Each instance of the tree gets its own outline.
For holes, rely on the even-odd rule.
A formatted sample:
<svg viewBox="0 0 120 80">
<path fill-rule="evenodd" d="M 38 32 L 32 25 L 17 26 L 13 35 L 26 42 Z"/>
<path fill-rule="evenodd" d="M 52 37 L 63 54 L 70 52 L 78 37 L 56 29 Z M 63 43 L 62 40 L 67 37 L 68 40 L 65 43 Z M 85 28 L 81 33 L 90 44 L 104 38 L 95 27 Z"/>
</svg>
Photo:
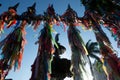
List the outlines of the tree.
<svg viewBox="0 0 120 80">
<path fill-rule="evenodd" d="M 95 59 L 102 64 L 102 63 L 99 57 L 96 55 L 94 54 L 99 54 L 100 52 L 99 48 L 98 47 L 98 43 L 96 42 L 91 42 L 91 40 L 89 40 L 86 44 L 86 48 L 88 52 L 88 55 L 87 55 L 90 66 L 91 71 L 94 78 L 94 72 L 92 66 L 93 66 L 91 61 L 90 58 L 94 58 Z"/>
</svg>

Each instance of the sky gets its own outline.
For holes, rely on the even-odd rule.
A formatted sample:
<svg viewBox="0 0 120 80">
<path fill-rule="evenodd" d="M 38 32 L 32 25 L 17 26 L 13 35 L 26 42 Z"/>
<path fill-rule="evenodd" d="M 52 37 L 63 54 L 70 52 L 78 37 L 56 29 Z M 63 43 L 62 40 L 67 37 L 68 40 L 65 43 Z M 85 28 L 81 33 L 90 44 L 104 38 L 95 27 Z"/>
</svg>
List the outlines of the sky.
<svg viewBox="0 0 120 80">
<path fill-rule="evenodd" d="M 0 14 L 4 12 L 5 11 L 7 11 L 9 6 L 12 6 L 19 2 L 20 3 L 17 9 L 17 13 L 20 14 L 23 12 L 24 12 L 28 9 L 26 8 L 30 6 L 35 2 L 36 2 L 36 10 L 37 14 L 43 14 L 44 10 L 45 12 L 49 4 L 53 4 L 53 5 L 55 9 L 56 13 L 60 14 L 60 15 L 64 13 L 67 8 L 68 4 L 70 4 L 73 9 L 77 12 L 80 17 L 84 15 L 84 8 L 80 2 L 80 0 L 0 0 L 0 2 L 2 5 L 0 8 Z M 25 48 L 22 62 L 21 67 L 21 69 L 16 71 L 15 73 L 14 70 L 11 70 L 8 75 L 7 78 L 12 78 L 14 80 L 29 80 L 31 76 L 31 66 L 33 63 L 37 55 L 38 47 L 39 46 L 34 44 L 37 40 L 38 34 L 41 29 L 42 29 L 43 25 L 42 23 L 41 26 L 36 30 L 38 31 L 34 31 L 31 27 L 27 27 L 26 29 L 27 33 L 26 35 L 27 45 L 26 43 Z M 54 28 L 56 32 L 60 33 L 60 43 L 66 47 L 67 51 L 60 57 L 65 58 L 71 59 L 71 52 L 68 41 L 67 35 L 67 31 L 64 31 L 62 27 L 58 26 L 54 26 L 53 28 Z M 94 35 L 92 31 L 86 31 L 81 29 L 83 28 L 79 27 L 78 26 L 79 31 L 80 29 L 81 35 L 85 43 L 90 39 L 93 41 L 95 41 L 96 40 Z M 107 34 L 109 36 L 110 40 L 111 41 L 114 48 L 118 51 L 119 51 L 119 50 L 116 45 L 116 43 L 112 37 L 111 39 L 111 35 L 109 31 L 108 33 L 108 30 L 104 29 L 104 30 Z M 8 34 L 10 30 L 8 30 L 3 34 L 2 38 L 3 38 Z M 0 40 L 2 40 L 1 37 Z M 70 79 L 65 79 L 68 80 Z"/>
</svg>

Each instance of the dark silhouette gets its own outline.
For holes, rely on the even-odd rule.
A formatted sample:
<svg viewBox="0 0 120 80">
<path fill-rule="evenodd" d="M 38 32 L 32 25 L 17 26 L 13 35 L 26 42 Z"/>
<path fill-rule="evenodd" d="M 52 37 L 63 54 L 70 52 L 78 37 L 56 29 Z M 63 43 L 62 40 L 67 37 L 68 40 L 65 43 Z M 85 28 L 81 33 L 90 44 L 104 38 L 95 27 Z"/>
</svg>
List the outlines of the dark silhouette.
<svg viewBox="0 0 120 80">
<path fill-rule="evenodd" d="M 7 63 L 3 63 L 3 60 L 0 60 L 0 80 L 1 80 L 5 79 L 6 80 L 5 78 L 8 74 L 9 70 L 9 65 L 8 67 Z"/>
<path fill-rule="evenodd" d="M 61 43 L 58 43 L 59 40 L 58 35 L 60 34 L 57 34 L 55 38 L 55 40 L 58 46 L 58 49 L 55 45 L 55 50 L 53 59 L 52 64 L 52 72 L 51 77 L 56 79 L 57 80 L 62 80 L 66 77 L 71 77 L 72 75 L 72 73 L 70 71 L 71 61 L 65 58 L 60 58 L 59 54 L 60 55 L 63 54 L 66 50 L 67 49 L 63 46 L 59 44 Z"/>
</svg>

